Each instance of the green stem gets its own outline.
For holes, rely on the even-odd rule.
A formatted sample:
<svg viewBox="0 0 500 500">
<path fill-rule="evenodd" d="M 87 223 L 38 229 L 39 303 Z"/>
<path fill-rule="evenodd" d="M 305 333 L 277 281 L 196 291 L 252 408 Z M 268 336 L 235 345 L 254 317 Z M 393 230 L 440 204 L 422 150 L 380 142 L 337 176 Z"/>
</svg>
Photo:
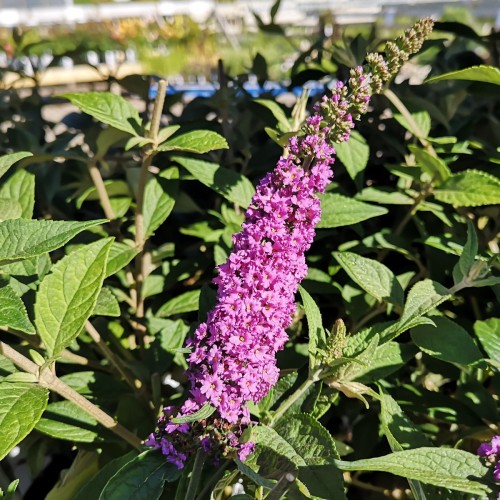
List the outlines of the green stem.
<svg viewBox="0 0 500 500">
<path fill-rule="evenodd" d="M 206 454 L 202 449 L 198 449 L 196 454 L 194 463 L 192 471 L 185 498 L 185 500 L 195 500 L 196 495 L 199 485 L 204 465 L 206 458 Z"/>
<path fill-rule="evenodd" d="M 103 355 L 110 363 L 119 375 L 121 375 L 128 385 L 136 392 L 142 384 L 131 375 L 124 367 L 121 361 L 113 352 L 103 340 L 99 333 L 90 321 L 86 321 L 85 328 L 89 335 L 95 343 Z"/>
<path fill-rule="evenodd" d="M 383 92 L 385 96 L 394 106 L 401 114 L 406 120 L 411 129 L 412 133 L 418 138 L 422 145 L 426 148 L 432 148 L 432 147 L 426 138 L 426 134 L 422 130 L 413 118 L 410 112 L 396 94 L 387 87 Z"/>
<path fill-rule="evenodd" d="M 154 105 L 152 118 L 148 136 L 154 142 L 146 147 L 141 168 L 136 198 L 135 227 L 135 245 L 138 252 L 135 262 L 136 271 L 135 282 L 136 302 L 135 306 L 137 319 L 144 317 L 144 299 L 142 296 L 142 286 L 147 273 L 145 266 L 145 257 L 146 253 L 144 250 L 146 239 L 144 224 L 144 198 L 146 185 L 150 166 L 155 155 L 158 144 L 158 133 L 165 99 L 165 95 L 167 84 L 166 80 L 159 80 L 156 99 Z"/>
<path fill-rule="evenodd" d="M 95 186 L 100 202 L 100 203 L 105 215 L 105 217 L 111 221 L 116 218 L 102 177 L 98 167 L 97 166 L 97 162 L 95 159 L 88 164 L 88 168 L 90 176 Z"/>
<path fill-rule="evenodd" d="M 319 381 L 322 370 L 320 369 L 315 372 L 311 375 L 298 387 L 296 391 L 287 398 L 277 409 L 272 416 L 268 426 L 271 427 L 281 418 L 292 405 L 304 395 L 313 384 Z"/>
<path fill-rule="evenodd" d="M 135 448 L 141 448 L 142 443 L 140 439 L 134 434 L 117 422 L 110 416 L 66 384 L 55 375 L 51 369 L 43 369 L 8 345 L 0 341 L 0 353 L 24 371 L 32 374 L 36 376 L 38 384 L 43 387 L 55 392 L 73 403 L 91 416 L 102 425 L 123 439 Z"/>
</svg>

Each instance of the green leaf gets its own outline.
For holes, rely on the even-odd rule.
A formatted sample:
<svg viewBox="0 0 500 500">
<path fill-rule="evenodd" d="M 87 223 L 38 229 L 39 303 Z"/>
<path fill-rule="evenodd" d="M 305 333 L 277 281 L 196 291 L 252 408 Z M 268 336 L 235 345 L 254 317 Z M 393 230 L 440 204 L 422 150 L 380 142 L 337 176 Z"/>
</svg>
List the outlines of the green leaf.
<svg viewBox="0 0 500 500">
<path fill-rule="evenodd" d="M 363 136 L 356 131 L 352 131 L 351 136 L 349 141 L 339 143 L 335 144 L 336 155 L 345 167 L 351 179 L 361 186 L 361 178 L 360 174 L 364 171 L 368 163 L 370 152 L 370 148 Z"/>
<path fill-rule="evenodd" d="M 334 252 L 333 254 L 336 259 L 349 276 L 355 282 L 368 293 L 380 301 L 384 300 L 391 303 L 399 305 L 403 305 L 404 295 L 402 287 L 390 269 L 380 262 L 360 256 L 354 253 L 348 252 Z"/>
<path fill-rule="evenodd" d="M 170 300 L 161 306 L 156 315 L 158 317 L 166 317 L 174 315 L 198 310 L 199 298 L 201 290 L 192 290 L 184 293 Z"/>
<path fill-rule="evenodd" d="M 375 382 L 382 379 L 393 373 L 399 369 L 415 356 L 417 349 L 413 346 L 409 344 L 404 344 L 396 342 L 386 342 L 378 347 L 368 361 L 366 367 L 360 366 L 355 379 L 365 383 Z"/>
<path fill-rule="evenodd" d="M 242 462 L 236 457 L 235 462 L 240 472 L 252 480 L 256 484 L 268 488 L 273 488 L 275 484 L 271 481 L 263 477 L 257 473 L 251 468 Z"/>
<path fill-rule="evenodd" d="M 276 102 L 272 100 L 262 99 L 257 99 L 253 101 L 267 108 L 271 112 L 278 122 L 278 126 L 279 130 L 283 133 L 291 131 L 291 125 L 287 116 L 281 106 Z"/>
<path fill-rule="evenodd" d="M 455 285 L 459 283 L 468 275 L 475 260 L 478 250 L 478 242 L 476 232 L 473 224 L 469 219 L 467 222 L 467 241 L 462 251 L 458 262 L 453 269 L 453 277 Z"/>
<path fill-rule="evenodd" d="M 389 394 L 381 392 L 380 397 L 381 409 L 380 418 L 382 431 L 385 435 L 388 441 L 392 451 L 401 451 L 405 449 L 411 449 L 423 447 L 429 447 L 432 445 L 423 432 L 419 430 L 403 411 L 398 404 Z M 438 490 L 434 487 L 414 480 L 409 480 L 410 486 L 416 499 L 427 500 L 431 500 L 435 498 L 445 498 L 449 500 L 455 498 L 453 493 L 447 490 L 445 495 L 443 490 Z"/>
<path fill-rule="evenodd" d="M 29 434 L 40 418 L 47 404 L 49 391 L 46 389 L 34 384 L 1 382 L 0 385 L 0 461 L 20 442 Z"/>
<path fill-rule="evenodd" d="M 483 348 L 491 359 L 499 363 L 500 363 L 500 318 L 491 318 L 481 321 L 477 320 L 474 324 L 474 331 L 480 342 Z"/>
<path fill-rule="evenodd" d="M 413 205 L 415 201 L 412 197 L 398 191 L 392 191 L 379 189 L 370 187 L 364 189 L 355 196 L 357 200 L 379 203 L 380 204 L 412 205 Z"/>
<path fill-rule="evenodd" d="M 15 479 L 17 480 L 12 481 L 7 488 L 7 491 L 5 495 L 0 487 L 0 498 L 4 499 L 5 500 L 15 500 L 16 497 L 14 495 L 19 483 L 19 479 Z"/>
<path fill-rule="evenodd" d="M 331 228 L 352 225 L 362 221 L 388 213 L 387 208 L 371 205 L 339 194 L 331 193 L 326 193 L 321 196 L 321 205 L 322 215 L 321 220 L 317 227 L 320 228 Z"/>
<path fill-rule="evenodd" d="M 429 484 L 476 495 L 483 495 L 491 492 L 491 488 L 475 479 L 485 478 L 489 470 L 482 464 L 479 457 L 470 453 L 456 449 L 422 447 L 417 449 L 397 452 L 384 456 L 351 462 L 337 460 L 336 465 L 343 471 L 377 471 L 390 473 Z"/>
<path fill-rule="evenodd" d="M 8 220 L 13 219 L 17 219 L 21 217 L 23 208 L 19 202 L 14 199 L 8 198 L 0 198 L 0 221 Z"/>
<path fill-rule="evenodd" d="M 410 113 L 413 119 L 422 133 L 423 137 L 427 137 L 430 132 L 431 128 L 431 119 L 430 114 L 426 111 L 419 111 L 414 113 Z M 413 134 L 415 133 L 412 126 L 409 124 L 407 118 L 401 114 L 397 113 L 393 116 L 405 129 L 409 131 Z"/>
<path fill-rule="evenodd" d="M 134 450 L 122 456 L 117 458 L 106 464 L 81 488 L 73 499 L 74 500 L 81 500 L 98 499 L 105 486 L 108 482 L 119 470 L 136 457 L 138 453 Z"/>
<path fill-rule="evenodd" d="M 115 473 L 107 483 L 99 496 L 99 500 L 122 500 L 126 499 L 143 500 L 157 500 L 163 492 L 164 482 L 172 482 L 178 479 L 181 472 L 174 464 L 167 462 L 165 458 L 159 450 L 149 450 L 140 454 L 125 465 Z"/>
<path fill-rule="evenodd" d="M 124 243 L 113 241 L 109 251 L 107 264 L 106 265 L 106 277 L 110 276 L 116 273 L 123 268 L 134 258 L 137 253 L 137 250 Z"/>
<path fill-rule="evenodd" d="M 384 340 L 388 340 L 395 337 L 420 323 L 420 319 L 426 314 L 437 307 L 443 302 L 449 299 L 451 296 L 446 288 L 440 284 L 432 280 L 426 279 L 415 284 L 408 294 L 403 313 L 399 321 L 387 329 L 384 333 L 385 335 Z"/>
<path fill-rule="evenodd" d="M 476 81 L 495 84 L 496 85 L 500 85 L 500 69 L 493 66 L 480 65 L 478 66 L 474 66 L 461 70 L 451 72 L 428 79 L 425 83 L 434 83 L 445 80 L 463 80 Z"/>
<path fill-rule="evenodd" d="M 20 218 L 32 219 L 35 197 L 35 176 L 31 173 L 24 170 L 18 170 L 14 175 L 10 176 L 4 184 L 0 186 L 0 198 L 13 200 L 17 202 L 21 208 Z M 8 218 L 0 211 L 0 217 L 4 220 Z"/>
<path fill-rule="evenodd" d="M 121 314 L 120 307 L 117 298 L 109 288 L 103 287 L 100 291 L 94 308 L 92 314 L 94 316 L 100 316 L 119 317 Z"/>
<path fill-rule="evenodd" d="M 72 222 L 62 221 L 17 219 L 0 222 L 0 265 L 41 255 L 61 247 L 81 231 L 103 223 L 106 220 L 97 220 L 82 222 Z"/>
<path fill-rule="evenodd" d="M 482 171 L 471 169 L 452 175 L 433 192 L 434 196 L 440 201 L 451 204 L 455 207 L 464 207 L 488 205 L 500 203 L 500 180 L 495 176 Z"/>
<path fill-rule="evenodd" d="M 417 165 L 435 181 L 436 185 L 438 185 L 447 180 L 452 175 L 450 169 L 442 159 L 436 156 L 431 155 L 429 152 L 415 145 L 409 145 L 408 148 L 415 157 Z"/>
<path fill-rule="evenodd" d="M 413 342 L 424 352 L 432 356 L 447 362 L 468 365 L 482 359 L 482 355 L 470 336 L 463 328 L 454 322 L 444 317 L 432 317 L 436 327 L 429 325 L 421 325 L 413 328 L 411 334 Z"/>
<path fill-rule="evenodd" d="M 24 158 L 29 157 L 34 155 L 30 152 L 17 152 L 1 156 L 0 157 L 0 178 L 8 171 L 10 167 L 18 161 Z"/>
<path fill-rule="evenodd" d="M 36 333 L 35 329 L 30 320 L 27 313 L 26 308 L 23 302 L 16 294 L 9 284 L 0 282 L 0 325 L 4 326 L 30 334 L 34 334 Z"/>
<path fill-rule="evenodd" d="M 253 185 L 245 176 L 234 171 L 210 162 L 189 158 L 176 157 L 172 159 L 177 162 L 199 181 L 213 190 L 228 200 L 239 205 L 244 208 L 248 207 L 255 192 Z"/>
<path fill-rule="evenodd" d="M 104 278 L 108 253 L 112 239 L 103 239 L 96 242 L 82 247 L 66 256 L 53 266 L 50 273 L 42 281 L 36 297 L 35 308 L 35 325 L 50 357 L 55 357 L 76 338 L 94 309 Z"/>
<path fill-rule="evenodd" d="M 316 420 L 310 415 L 303 413 L 288 415 L 278 420 L 274 428 L 277 433 L 290 444 L 301 457 L 307 465 L 320 465 L 332 463 L 334 459 L 339 458 L 334 441 L 329 432 Z"/>
<path fill-rule="evenodd" d="M 310 355 L 310 371 L 312 372 L 315 367 L 315 360 L 318 347 L 322 347 L 325 345 L 326 339 L 322 321 L 321 312 L 313 299 L 303 287 L 299 286 L 299 290 L 307 319 L 309 340 L 308 350 Z"/>
<path fill-rule="evenodd" d="M 333 499 L 338 500 L 347 500 L 344 488 L 343 476 L 339 469 L 332 463 L 319 465 L 311 465 L 299 467 L 299 480 L 305 484 L 312 498 L 329 500 Z"/>
<path fill-rule="evenodd" d="M 162 172 L 157 176 L 152 176 L 147 182 L 144 195 L 144 205 L 143 212 L 145 233 L 146 237 L 150 237 L 168 217 L 174 207 L 179 188 L 179 173 L 177 168 L 172 168 Z"/>
<path fill-rule="evenodd" d="M 432 445 L 426 437 L 405 414 L 397 403 L 389 394 L 381 393 L 380 397 L 381 409 L 380 417 L 382 429 L 391 447 L 392 451 L 401 451 L 405 449 L 425 447 L 429 447 Z"/>
<path fill-rule="evenodd" d="M 90 443 L 103 440 L 102 436 L 104 429 L 100 427 L 97 421 L 87 413 L 73 403 L 65 400 L 53 403 L 48 405 L 41 418 L 36 425 L 36 430 L 55 438 L 70 441 L 84 443 Z"/>
<path fill-rule="evenodd" d="M 156 150 L 161 152 L 172 151 L 182 151 L 201 154 L 220 149 L 228 149 L 228 144 L 224 137 L 214 131 L 206 130 L 196 130 L 175 137 L 160 145 Z"/>
<path fill-rule="evenodd" d="M 264 446 L 272 450 L 279 455 L 284 457 L 297 466 L 305 466 L 307 465 L 304 459 L 294 448 L 294 447 L 283 438 L 273 429 L 262 424 L 251 429 L 249 441 L 254 442 L 255 444 Z"/>
<path fill-rule="evenodd" d="M 82 111 L 90 115 L 99 121 L 120 130 L 136 136 L 142 135 L 140 129 L 142 121 L 139 116 L 138 111 L 127 101 L 123 97 L 107 92 L 88 92 L 84 93 L 70 93 L 61 95 Z"/>
<path fill-rule="evenodd" d="M 159 130 L 157 138 L 158 139 L 158 143 L 160 144 L 164 142 L 172 136 L 176 131 L 180 129 L 180 125 L 170 125 Z"/>
<path fill-rule="evenodd" d="M 215 408 L 208 403 L 206 403 L 197 411 L 189 415 L 177 418 L 172 418 L 172 422 L 179 424 L 197 421 L 198 420 L 202 420 L 207 418 L 215 412 Z"/>
</svg>

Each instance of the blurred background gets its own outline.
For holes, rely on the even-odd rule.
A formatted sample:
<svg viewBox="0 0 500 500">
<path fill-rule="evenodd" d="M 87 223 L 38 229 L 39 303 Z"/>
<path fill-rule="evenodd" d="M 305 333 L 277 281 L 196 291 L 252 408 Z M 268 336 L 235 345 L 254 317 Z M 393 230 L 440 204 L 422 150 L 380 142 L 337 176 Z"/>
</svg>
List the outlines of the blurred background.
<svg viewBox="0 0 500 500">
<path fill-rule="evenodd" d="M 217 62 L 222 59 L 226 71 L 233 75 L 241 73 L 259 74 L 264 63 L 270 80 L 279 81 L 287 79 L 298 55 L 304 53 L 318 37 L 331 39 L 332 43 L 349 33 L 374 34 L 380 38 L 389 37 L 397 30 L 410 24 L 414 18 L 430 15 L 443 21 L 464 23 L 480 35 L 487 35 L 500 24 L 500 4 L 497 0 L 399 1 L 389 0 L 285 0 L 279 2 L 268 0 L 182 0 L 153 2 L 93 0 L 0 0 L 0 84 L 1 88 L 37 86 L 78 85 L 121 78 L 131 75 L 156 75 L 169 78 L 172 85 L 193 84 L 202 85 L 208 81 L 217 81 Z"/>
</svg>

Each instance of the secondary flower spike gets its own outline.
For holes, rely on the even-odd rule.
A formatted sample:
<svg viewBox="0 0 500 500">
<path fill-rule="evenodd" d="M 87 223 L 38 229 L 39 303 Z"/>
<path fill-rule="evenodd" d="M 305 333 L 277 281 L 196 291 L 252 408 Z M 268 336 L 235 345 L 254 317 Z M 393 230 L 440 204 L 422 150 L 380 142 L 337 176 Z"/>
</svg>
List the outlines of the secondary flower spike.
<svg viewBox="0 0 500 500">
<path fill-rule="evenodd" d="M 286 330 L 295 311 L 295 296 L 300 282 L 307 274 L 305 255 L 315 236 L 314 229 L 321 217 L 319 194 L 324 192 L 333 175 L 331 168 L 335 152 L 332 143 L 348 141 L 355 120 L 367 111 L 370 96 L 382 88 L 410 55 L 407 50 L 420 48 L 422 40 L 431 32 L 432 20 L 421 20 L 399 40 L 395 42 L 390 63 L 377 56 L 366 58 L 372 71 L 367 73 L 362 67 L 352 69 L 347 86 L 339 82 L 330 96 L 324 96 L 296 136 L 290 138 L 286 148 L 287 154 L 280 158 L 275 169 L 261 180 L 245 216 L 242 231 L 233 237 L 234 249 L 226 262 L 218 267 L 214 283 L 218 285 L 216 306 L 208 315 L 206 323 L 200 324 L 188 344 L 192 349 L 187 374 L 191 385 L 190 394 L 180 409 L 166 407 L 158 422 L 158 430 L 149 436 L 147 444 L 161 449 L 167 460 L 182 468 L 185 462 L 200 446 L 208 453 L 216 457 L 238 454 L 242 461 L 253 449 L 253 443 L 239 443 L 242 431 L 251 422 L 247 403 L 260 401 L 277 382 L 279 373 L 276 363 L 276 352 L 282 349 L 287 339 Z M 216 410 L 210 417 L 187 423 L 176 423 L 172 420 L 191 415 L 209 403 Z"/>
</svg>

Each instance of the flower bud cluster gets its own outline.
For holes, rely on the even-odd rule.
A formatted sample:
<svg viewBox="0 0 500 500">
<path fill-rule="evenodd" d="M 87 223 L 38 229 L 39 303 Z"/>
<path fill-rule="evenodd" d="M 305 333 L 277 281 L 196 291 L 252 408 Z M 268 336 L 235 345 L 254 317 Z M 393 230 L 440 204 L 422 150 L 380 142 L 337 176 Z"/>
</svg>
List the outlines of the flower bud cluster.
<svg viewBox="0 0 500 500">
<path fill-rule="evenodd" d="M 167 407 L 158 422 L 157 431 L 149 437 L 147 444 L 161 449 L 167 460 L 181 468 L 199 446 L 214 457 L 238 455 L 242 461 L 253 449 L 253 443 L 240 443 L 239 438 L 250 421 L 248 402 L 258 403 L 278 381 L 279 371 L 276 364 L 276 353 L 283 348 L 287 338 L 285 330 L 291 323 L 295 308 L 295 296 L 300 282 L 307 274 L 305 255 L 315 236 L 314 229 L 321 215 L 319 194 L 324 192 L 333 175 L 331 168 L 335 152 L 332 143 L 348 141 L 355 120 L 367 111 L 370 95 L 379 88 L 373 85 L 373 77 L 359 67 L 351 70 L 348 87 L 339 81 L 330 97 L 324 96 L 314 109 L 314 114 L 307 118 L 299 134 L 289 139 L 285 155 L 280 158 L 275 169 L 261 180 L 246 212 L 241 232 L 233 237 L 234 248 L 226 262 L 218 267 L 218 274 L 214 281 L 218 288 L 216 305 L 209 313 L 206 322 L 199 325 L 188 344 L 192 348 L 187 375 L 191 386 L 189 396 L 179 410 Z M 216 410 L 211 417 L 189 423 L 175 423 L 174 418 L 188 417 L 209 403 Z M 371 68 L 386 82 L 390 75 L 380 71 L 383 65 L 378 63 Z M 416 46 L 413 32 L 403 47 Z M 371 58 L 376 62 L 379 56 Z"/>
</svg>

